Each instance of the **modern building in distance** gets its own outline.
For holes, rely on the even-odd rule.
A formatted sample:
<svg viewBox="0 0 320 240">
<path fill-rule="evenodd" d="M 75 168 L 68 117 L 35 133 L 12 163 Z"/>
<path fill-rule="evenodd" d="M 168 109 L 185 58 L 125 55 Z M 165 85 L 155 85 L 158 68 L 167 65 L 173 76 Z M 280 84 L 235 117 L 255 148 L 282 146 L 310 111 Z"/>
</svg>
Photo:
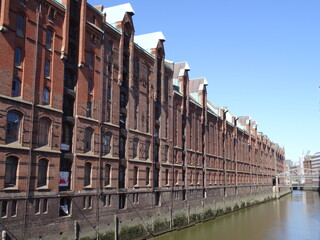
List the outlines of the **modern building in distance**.
<svg viewBox="0 0 320 240">
<path fill-rule="evenodd" d="M 175 63 L 165 59 L 164 34 L 158 32 L 135 36 L 133 17 L 135 13 L 130 4 L 126 4 L 105 9 L 101 6 L 92 6 L 85 0 L 1 0 L 0 11 L 0 160 L 0 230 L 12 238 L 23 239 L 76 239 L 139 223 L 153 223 L 159 219 L 172 226 L 175 214 L 202 214 L 204 209 L 220 205 L 225 208 L 227 202 L 244 199 L 249 202 L 253 199 L 262 200 L 272 194 L 275 175 L 284 171 L 285 151 L 279 145 L 270 141 L 267 136 L 257 131 L 257 124 L 247 116 L 241 117 L 233 116 L 227 108 L 219 108 L 207 100 L 207 82 L 205 78 L 189 79 L 190 68 L 186 62 Z"/>
</svg>

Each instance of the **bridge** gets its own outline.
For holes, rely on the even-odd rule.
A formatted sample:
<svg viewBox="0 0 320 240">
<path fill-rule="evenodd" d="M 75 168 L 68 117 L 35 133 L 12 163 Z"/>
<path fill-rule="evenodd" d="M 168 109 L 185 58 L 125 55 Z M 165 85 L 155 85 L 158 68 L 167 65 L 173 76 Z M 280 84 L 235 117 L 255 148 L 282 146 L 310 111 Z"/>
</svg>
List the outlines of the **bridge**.
<svg viewBox="0 0 320 240">
<path fill-rule="evenodd" d="M 283 186 L 284 185 L 292 187 L 292 189 L 305 190 L 319 190 L 320 188 L 320 171 L 318 170 L 306 168 L 303 168 L 299 169 L 294 169 L 280 173 L 280 174 L 276 175 L 276 182 Z"/>
</svg>

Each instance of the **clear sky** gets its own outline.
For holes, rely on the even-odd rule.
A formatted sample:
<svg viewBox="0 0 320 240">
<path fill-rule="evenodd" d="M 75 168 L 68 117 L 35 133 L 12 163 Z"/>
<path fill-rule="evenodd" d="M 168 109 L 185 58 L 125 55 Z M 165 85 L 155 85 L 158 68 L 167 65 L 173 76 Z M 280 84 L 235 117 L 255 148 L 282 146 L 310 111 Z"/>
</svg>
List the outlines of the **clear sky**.
<svg viewBox="0 0 320 240">
<path fill-rule="evenodd" d="M 217 106 L 226 106 L 234 116 L 249 115 L 258 122 L 258 129 L 268 136 L 270 140 L 286 148 L 286 158 L 297 162 L 300 155 L 308 151 L 312 154 L 320 151 L 320 13 L 320 0 L 314 0 L 165 0 L 89 0 L 89 4 L 108 7 L 130 2 L 135 12 L 133 18 L 136 35 L 158 31 L 162 31 L 166 38 L 165 46 L 166 58 L 175 62 L 187 61 L 192 69 L 189 73 L 191 78 L 206 77 L 209 84 L 208 89 L 208 99 Z"/>
</svg>

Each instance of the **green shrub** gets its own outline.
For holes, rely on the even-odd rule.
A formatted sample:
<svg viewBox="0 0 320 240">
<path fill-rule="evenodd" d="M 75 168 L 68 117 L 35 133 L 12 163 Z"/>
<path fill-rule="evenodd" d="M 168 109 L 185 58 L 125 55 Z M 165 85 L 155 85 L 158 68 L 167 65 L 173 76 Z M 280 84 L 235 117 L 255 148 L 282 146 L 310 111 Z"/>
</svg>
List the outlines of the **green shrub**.
<svg viewBox="0 0 320 240">
<path fill-rule="evenodd" d="M 167 221 L 166 220 L 162 221 L 158 219 L 156 219 L 154 223 L 154 231 L 155 233 L 160 232 L 166 230 L 170 228 L 170 223 Z"/>
</svg>

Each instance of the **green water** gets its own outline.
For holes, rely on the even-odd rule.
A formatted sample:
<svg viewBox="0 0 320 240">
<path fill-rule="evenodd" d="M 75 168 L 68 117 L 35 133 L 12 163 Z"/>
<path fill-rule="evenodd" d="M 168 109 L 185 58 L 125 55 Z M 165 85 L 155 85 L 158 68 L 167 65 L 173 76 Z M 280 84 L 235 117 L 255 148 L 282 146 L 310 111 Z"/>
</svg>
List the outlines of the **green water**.
<svg viewBox="0 0 320 240">
<path fill-rule="evenodd" d="M 182 230 L 169 233 L 153 239 L 156 240 L 200 240 L 205 239 L 226 240 L 320 240 L 320 196 L 318 192 L 304 191 L 295 191 L 291 194 L 279 199 L 245 209 L 239 211 L 207 222 L 198 224 L 192 227 Z"/>
</svg>

